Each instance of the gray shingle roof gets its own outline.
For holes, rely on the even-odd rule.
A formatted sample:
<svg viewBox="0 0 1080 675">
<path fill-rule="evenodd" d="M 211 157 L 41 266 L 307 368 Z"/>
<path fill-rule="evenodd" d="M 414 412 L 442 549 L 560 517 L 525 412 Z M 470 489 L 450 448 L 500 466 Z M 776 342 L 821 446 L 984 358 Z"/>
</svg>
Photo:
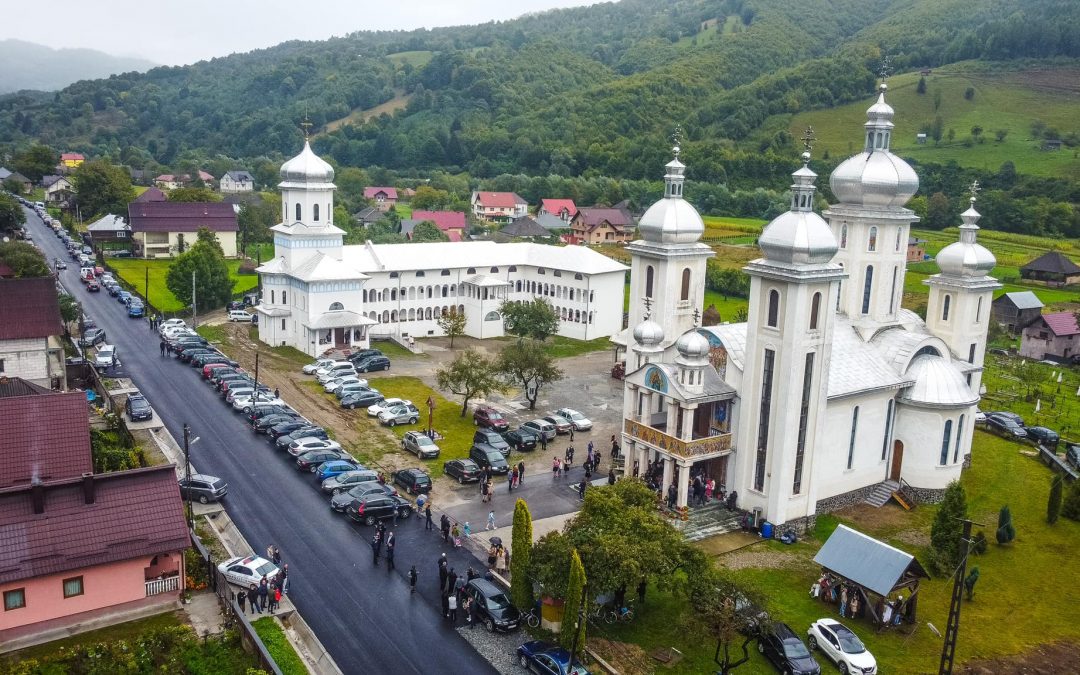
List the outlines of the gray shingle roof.
<svg viewBox="0 0 1080 675">
<path fill-rule="evenodd" d="M 888 595 L 909 569 L 913 575 L 925 578 L 930 578 L 914 556 L 843 525 L 839 525 L 815 556 L 814 561 L 825 568 L 880 595 Z"/>
<path fill-rule="evenodd" d="M 1049 273 L 1063 274 L 1067 275 L 1080 274 L 1080 266 L 1077 265 L 1063 254 L 1057 251 L 1050 251 L 1021 267 L 1021 271 L 1037 271 Z"/>
</svg>

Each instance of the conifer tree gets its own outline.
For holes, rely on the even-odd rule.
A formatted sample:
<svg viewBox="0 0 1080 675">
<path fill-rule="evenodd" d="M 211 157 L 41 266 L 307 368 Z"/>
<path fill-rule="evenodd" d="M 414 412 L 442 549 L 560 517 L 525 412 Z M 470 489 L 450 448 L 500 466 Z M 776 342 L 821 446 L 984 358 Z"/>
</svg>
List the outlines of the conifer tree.
<svg viewBox="0 0 1080 675">
<path fill-rule="evenodd" d="M 1003 544 L 1011 542 L 1016 537 L 1015 529 L 1012 523 L 1012 519 L 1011 512 L 1008 505 L 1004 505 L 999 512 L 999 517 L 998 528 L 996 534 L 997 540 L 999 544 Z"/>
<path fill-rule="evenodd" d="M 564 607 L 564 611 L 560 634 L 560 645 L 568 650 L 584 648 L 586 622 L 584 618 L 579 619 L 583 591 L 586 583 L 585 571 L 577 550 L 573 549 L 571 553 L 571 560 L 569 578 Z"/>
<path fill-rule="evenodd" d="M 963 527 L 962 521 L 967 517 L 966 493 L 958 481 L 953 481 L 947 486 L 943 500 L 940 505 L 931 529 L 931 545 L 935 553 L 935 560 L 943 568 L 950 571 L 958 565 L 963 553 L 961 542 Z"/>
<path fill-rule="evenodd" d="M 530 610 L 534 604 L 532 578 L 530 572 L 532 541 L 532 521 L 530 512 L 526 503 L 523 499 L 518 499 L 515 506 L 512 532 L 511 585 L 511 594 L 514 604 L 523 612 Z"/>
</svg>

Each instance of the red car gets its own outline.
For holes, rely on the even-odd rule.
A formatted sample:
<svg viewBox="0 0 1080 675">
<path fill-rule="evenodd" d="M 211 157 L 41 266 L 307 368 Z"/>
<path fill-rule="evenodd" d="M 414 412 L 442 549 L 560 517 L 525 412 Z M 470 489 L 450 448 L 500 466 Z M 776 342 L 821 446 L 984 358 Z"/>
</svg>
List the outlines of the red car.
<svg viewBox="0 0 1080 675">
<path fill-rule="evenodd" d="M 88 281 L 87 286 L 87 290 L 90 292 L 100 292 L 100 286 L 98 282 L 94 281 Z"/>
<path fill-rule="evenodd" d="M 499 412 L 488 406 L 478 406 L 474 412 L 474 424 L 481 427 L 493 429 L 500 432 L 508 430 L 509 425 Z"/>
</svg>

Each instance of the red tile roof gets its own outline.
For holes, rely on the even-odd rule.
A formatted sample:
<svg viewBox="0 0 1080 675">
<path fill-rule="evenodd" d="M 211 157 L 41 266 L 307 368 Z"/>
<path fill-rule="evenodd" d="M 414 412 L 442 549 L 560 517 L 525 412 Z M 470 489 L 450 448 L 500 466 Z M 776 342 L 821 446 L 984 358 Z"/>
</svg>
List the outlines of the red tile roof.
<svg viewBox="0 0 1080 675">
<path fill-rule="evenodd" d="M 135 198 L 134 202 L 160 202 L 167 201 L 167 197 L 163 191 L 155 187 L 151 187 L 144 191 L 139 196 Z"/>
<path fill-rule="evenodd" d="M 462 233 L 457 230 L 450 230 L 445 232 L 445 233 L 450 242 L 458 242 L 462 241 Z"/>
<path fill-rule="evenodd" d="M 27 338 L 43 338 L 64 333 L 58 303 L 58 296 L 54 281 L 51 277 L 0 279 L 0 340 Z"/>
<path fill-rule="evenodd" d="M 466 218 L 464 212 L 442 211 L 427 211 L 419 210 L 412 213 L 411 219 L 419 223 L 426 220 L 434 222 L 437 227 L 444 232 L 452 229 L 462 230 L 466 229 Z"/>
<path fill-rule="evenodd" d="M 128 208 L 128 219 L 132 232 L 195 232 L 204 227 L 216 232 L 238 231 L 235 211 L 232 205 L 222 202 L 165 202 L 131 202 Z"/>
<path fill-rule="evenodd" d="M 1043 314 L 1041 317 L 1053 333 L 1057 336 L 1063 336 L 1080 334 L 1080 326 L 1078 326 L 1076 315 L 1071 312 L 1059 312 L 1055 313 Z"/>
<path fill-rule="evenodd" d="M 62 153 L 61 158 L 62 161 L 73 160 L 85 160 L 84 154 L 76 153 Z"/>
<path fill-rule="evenodd" d="M 476 200 L 482 207 L 489 208 L 512 208 L 519 204 L 526 204 L 526 201 L 514 193 L 510 192 L 476 192 Z"/>
<path fill-rule="evenodd" d="M 577 220 L 590 229 L 591 229 L 605 222 L 619 229 L 633 226 L 632 219 L 629 213 L 623 209 L 608 207 L 586 207 L 579 209 Z"/>
<path fill-rule="evenodd" d="M 55 480 L 73 477 L 92 470 L 92 464 L 86 394 L 80 391 L 59 393 L 35 391 L 21 394 L 17 389 L 9 387 L 6 393 L 17 394 L 0 397 L 0 417 L 3 421 L 3 432 L 0 439 L 0 488 L 29 484 L 35 476 L 43 480 Z"/>
<path fill-rule="evenodd" d="M 563 209 L 567 210 L 570 218 L 577 214 L 578 209 L 572 199 L 542 199 L 541 206 L 542 211 L 555 215 L 559 215 Z"/>
<path fill-rule="evenodd" d="M 364 192 L 364 197 L 368 199 L 375 199 L 378 195 L 380 193 L 384 194 L 386 198 L 394 200 L 398 199 L 398 196 L 396 188 L 390 187 L 365 187 Z"/>
<path fill-rule="evenodd" d="M 82 477 L 44 484 L 44 512 L 35 515 L 31 486 L 0 490 L 0 583 L 86 568 L 91 566 L 181 550 L 190 544 L 174 467 L 167 465 L 93 476 L 94 503 L 86 504 Z"/>
</svg>

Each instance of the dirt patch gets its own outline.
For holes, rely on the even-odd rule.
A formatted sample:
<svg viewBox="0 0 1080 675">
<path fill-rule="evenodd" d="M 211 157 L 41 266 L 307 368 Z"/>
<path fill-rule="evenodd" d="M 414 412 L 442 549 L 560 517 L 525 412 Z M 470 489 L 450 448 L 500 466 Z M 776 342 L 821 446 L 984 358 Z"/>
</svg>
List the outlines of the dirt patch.
<svg viewBox="0 0 1080 675">
<path fill-rule="evenodd" d="M 814 568 L 813 563 L 809 564 L 803 556 L 771 549 L 751 549 L 737 551 L 721 556 L 715 559 L 717 566 L 732 570 L 739 570 L 748 568 L 761 569 L 793 569 Z"/>
<path fill-rule="evenodd" d="M 654 660 L 639 646 L 627 643 L 611 641 L 601 638 L 590 638 L 586 639 L 589 647 L 622 675 L 650 675 L 655 672 Z"/>
<path fill-rule="evenodd" d="M 1080 673 L 1080 645 L 1061 642 L 1041 646 L 1023 654 L 997 659 L 978 659 L 966 662 L 955 671 L 963 675 L 1045 675 L 1069 673 Z"/>
<path fill-rule="evenodd" d="M 878 533 L 886 533 L 891 537 L 894 533 L 906 532 L 910 530 L 913 524 L 913 515 L 916 511 L 906 511 L 894 502 L 890 502 L 881 507 L 874 507 L 868 504 L 856 504 L 837 511 L 832 514 L 859 530 Z"/>
</svg>

